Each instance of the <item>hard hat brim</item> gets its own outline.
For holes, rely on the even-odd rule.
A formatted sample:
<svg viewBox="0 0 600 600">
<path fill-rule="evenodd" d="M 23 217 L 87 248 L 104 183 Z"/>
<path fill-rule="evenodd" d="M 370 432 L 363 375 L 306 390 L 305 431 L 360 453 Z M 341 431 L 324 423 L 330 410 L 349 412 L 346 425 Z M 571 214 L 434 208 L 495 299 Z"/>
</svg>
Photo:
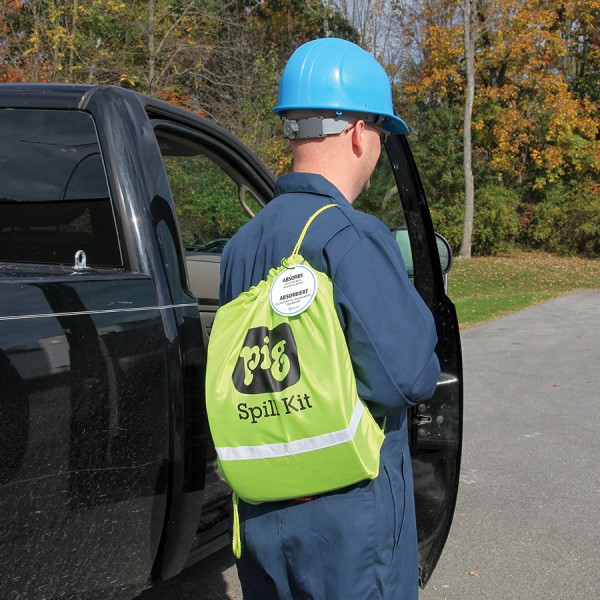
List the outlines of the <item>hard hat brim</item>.
<svg viewBox="0 0 600 600">
<path fill-rule="evenodd" d="M 387 130 L 392 134 L 409 134 L 409 129 L 406 123 L 401 119 L 395 115 L 390 116 L 383 116 L 383 127 Z"/>
</svg>

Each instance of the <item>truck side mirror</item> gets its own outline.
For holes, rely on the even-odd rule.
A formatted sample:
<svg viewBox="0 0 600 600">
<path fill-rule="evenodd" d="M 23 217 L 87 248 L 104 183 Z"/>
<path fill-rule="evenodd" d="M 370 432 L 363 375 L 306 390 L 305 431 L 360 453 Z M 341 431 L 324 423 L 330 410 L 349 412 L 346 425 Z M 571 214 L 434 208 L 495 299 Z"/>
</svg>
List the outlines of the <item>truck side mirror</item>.
<svg viewBox="0 0 600 600">
<path fill-rule="evenodd" d="M 453 258 L 451 247 L 447 240 L 440 234 L 436 232 L 435 234 L 440 264 L 444 279 L 444 288 L 446 295 L 448 292 L 448 274 L 452 266 Z"/>
<path fill-rule="evenodd" d="M 453 260 L 453 256 L 452 251 L 450 245 L 446 239 L 440 234 L 436 232 L 436 241 L 440 262 L 441 269 L 443 274 L 446 275 L 451 269 Z"/>
</svg>

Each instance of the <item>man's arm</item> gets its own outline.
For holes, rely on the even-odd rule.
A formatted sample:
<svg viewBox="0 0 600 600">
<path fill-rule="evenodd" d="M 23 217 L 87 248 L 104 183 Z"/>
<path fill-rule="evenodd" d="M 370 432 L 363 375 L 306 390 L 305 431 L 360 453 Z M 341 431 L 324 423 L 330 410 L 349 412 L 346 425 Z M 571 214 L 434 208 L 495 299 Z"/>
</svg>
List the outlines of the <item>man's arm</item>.
<svg viewBox="0 0 600 600">
<path fill-rule="evenodd" d="M 400 251 L 393 237 L 380 230 L 375 230 L 364 235 L 345 255 L 333 275 L 335 298 L 339 317 L 345 332 L 357 382 L 359 396 L 369 403 L 374 416 L 393 414 L 433 395 L 440 371 L 438 359 L 434 352 L 437 336 L 432 315 L 408 278 Z"/>
</svg>

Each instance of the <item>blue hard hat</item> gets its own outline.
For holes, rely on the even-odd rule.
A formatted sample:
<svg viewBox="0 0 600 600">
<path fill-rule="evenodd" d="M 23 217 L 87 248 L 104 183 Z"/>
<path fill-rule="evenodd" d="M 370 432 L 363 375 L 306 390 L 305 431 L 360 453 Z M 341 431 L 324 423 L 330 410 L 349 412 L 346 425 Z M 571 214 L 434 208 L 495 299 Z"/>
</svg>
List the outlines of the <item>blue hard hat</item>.
<svg viewBox="0 0 600 600">
<path fill-rule="evenodd" d="M 272 111 L 280 114 L 291 110 L 314 109 L 334 110 L 342 113 L 346 111 L 377 114 L 381 116 L 384 128 L 391 133 L 408 133 L 408 128 L 403 120 L 394 115 L 390 82 L 388 76 L 383 68 L 372 55 L 355 44 L 343 39 L 331 38 L 323 38 L 306 43 L 297 49 L 290 58 L 281 76 L 278 104 Z"/>
</svg>

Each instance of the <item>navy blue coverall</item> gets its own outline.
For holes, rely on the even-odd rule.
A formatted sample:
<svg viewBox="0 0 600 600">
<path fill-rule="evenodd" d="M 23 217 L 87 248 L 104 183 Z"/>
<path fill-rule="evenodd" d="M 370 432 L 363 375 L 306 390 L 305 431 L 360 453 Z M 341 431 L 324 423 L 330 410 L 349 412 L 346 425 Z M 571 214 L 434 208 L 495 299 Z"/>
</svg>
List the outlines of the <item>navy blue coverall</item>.
<svg viewBox="0 0 600 600">
<path fill-rule="evenodd" d="M 387 416 L 386 436 L 381 453 L 380 473 L 377 478 L 316 497 L 310 502 L 290 501 L 252 505 L 239 501 L 242 553 L 237 565 L 245 600 L 417 600 L 418 591 L 418 561 L 412 473 L 409 453 L 406 408 L 433 395 L 440 368 L 434 349 L 437 339 L 432 316 L 407 276 L 400 250 L 388 228 L 376 218 L 354 209 L 337 188 L 319 174 L 291 173 L 278 178 L 274 199 L 226 244 L 221 263 L 220 304 L 227 303 L 263 279 L 271 268 L 278 267 L 284 257 L 290 255 L 305 223 L 316 210 L 329 203 L 340 204 L 321 213 L 311 225 L 299 252 L 311 266 L 328 274 L 333 281 L 336 309 L 349 346 L 359 394 L 376 417 Z"/>
</svg>

